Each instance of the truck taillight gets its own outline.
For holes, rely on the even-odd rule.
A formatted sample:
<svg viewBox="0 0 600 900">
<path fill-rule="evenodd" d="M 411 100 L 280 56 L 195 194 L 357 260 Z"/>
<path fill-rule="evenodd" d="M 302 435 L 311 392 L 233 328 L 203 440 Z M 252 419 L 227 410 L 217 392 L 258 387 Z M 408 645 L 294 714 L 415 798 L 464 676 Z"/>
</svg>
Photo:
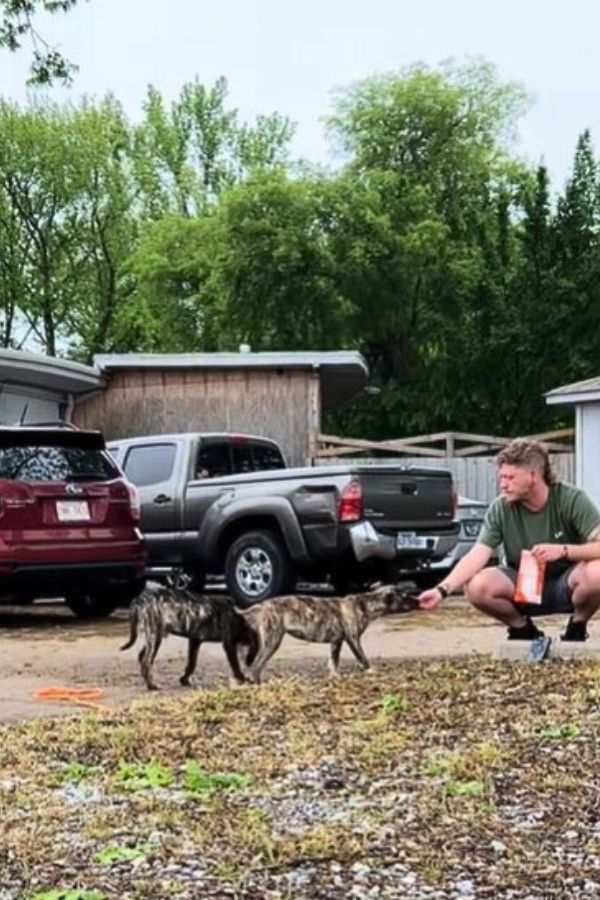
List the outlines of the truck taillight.
<svg viewBox="0 0 600 900">
<path fill-rule="evenodd" d="M 452 515 L 453 519 L 457 519 L 458 509 L 458 494 L 456 489 L 453 485 L 452 492 Z"/>
<path fill-rule="evenodd" d="M 340 522 L 349 522 L 361 520 L 362 516 L 363 496 L 361 483 L 357 481 L 352 481 L 342 490 L 338 514 L 338 518 Z"/>
<path fill-rule="evenodd" d="M 133 522 L 139 523 L 141 518 L 141 509 L 139 495 L 137 488 L 132 484 L 128 482 L 127 487 L 129 498 L 130 511 Z"/>
</svg>

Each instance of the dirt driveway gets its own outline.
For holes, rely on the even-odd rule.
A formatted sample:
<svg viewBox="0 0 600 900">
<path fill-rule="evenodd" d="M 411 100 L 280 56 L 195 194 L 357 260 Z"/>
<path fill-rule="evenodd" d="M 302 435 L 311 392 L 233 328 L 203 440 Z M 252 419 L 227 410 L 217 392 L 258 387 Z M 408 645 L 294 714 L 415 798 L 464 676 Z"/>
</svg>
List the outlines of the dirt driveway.
<svg viewBox="0 0 600 900">
<path fill-rule="evenodd" d="M 28 608 L 0 607 L 0 722 L 74 711 L 73 704 L 41 701 L 34 697 L 36 689 L 52 686 L 71 687 L 98 687 L 104 690 L 103 702 L 110 706 L 127 704 L 148 694 L 141 682 L 135 649 L 122 653 L 118 650 L 128 634 L 127 612 L 123 609 L 105 621 L 85 622 L 78 620 L 61 603 L 36 605 Z M 504 643 L 504 630 L 470 611 L 462 600 L 451 600 L 439 611 L 390 617 L 373 623 L 363 640 L 366 653 L 374 663 L 379 659 L 406 659 L 418 657 L 454 656 L 496 652 Z M 282 674 L 317 668 L 325 673 L 328 647 L 290 639 L 285 640 L 279 652 L 267 667 L 265 674 Z M 162 645 L 155 667 L 156 679 L 166 692 L 181 693 L 178 681 L 184 667 L 187 641 L 171 637 Z M 201 686 L 228 681 L 228 669 L 220 646 L 204 644 L 201 651 L 196 683 Z M 563 622 L 562 617 L 546 624 L 550 633 L 557 633 Z M 344 647 L 341 667 L 354 667 L 354 661 Z M 591 648 L 600 649 L 600 636 L 590 641 Z"/>
</svg>

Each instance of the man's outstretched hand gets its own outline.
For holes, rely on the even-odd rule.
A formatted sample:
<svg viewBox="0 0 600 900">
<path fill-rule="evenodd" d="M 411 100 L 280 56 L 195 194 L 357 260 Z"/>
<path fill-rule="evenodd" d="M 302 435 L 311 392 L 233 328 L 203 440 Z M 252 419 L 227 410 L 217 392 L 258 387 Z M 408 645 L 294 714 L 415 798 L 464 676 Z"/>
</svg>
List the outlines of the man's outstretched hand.
<svg viewBox="0 0 600 900">
<path fill-rule="evenodd" d="M 435 588 L 424 591 L 417 598 L 418 600 L 419 608 L 425 610 L 433 610 L 440 604 L 442 597 L 439 591 Z"/>
</svg>

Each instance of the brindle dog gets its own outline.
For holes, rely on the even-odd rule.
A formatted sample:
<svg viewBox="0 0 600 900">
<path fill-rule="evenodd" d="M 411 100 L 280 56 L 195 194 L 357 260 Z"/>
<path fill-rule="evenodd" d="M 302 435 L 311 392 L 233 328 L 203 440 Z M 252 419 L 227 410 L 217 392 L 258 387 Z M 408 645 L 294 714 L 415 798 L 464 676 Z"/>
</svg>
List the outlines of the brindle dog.
<svg viewBox="0 0 600 900">
<path fill-rule="evenodd" d="M 125 650 L 133 646 L 141 631 L 143 645 L 138 657 L 142 674 L 149 690 L 156 690 L 157 686 L 152 677 L 152 667 L 163 638 L 170 634 L 188 638 L 188 657 L 186 669 L 180 680 L 181 685 L 188 686 L 196 667 L 199 650 L 202 642 L 222 642 L 225 653 L 235 679 L 240 684 L 247 680 L 240 667 L 237 650 L 239 643 L 247 647 L 246 664 L 250 665 L 257 651 L 257 639 L 241 615 L 237 614 L 229 598 L 217 596 L 201 596 L 186 588 L 178 588 L 152 583 L 131 603 L 130 618 L 130 638 L 120 649 Z"/>
<path fill-rule="evenodd" d="M 259 684 L 263 668 L 279 647 L 285 634 L 304 640 L 313 642 L 330 643 L 329 669 L 332 675 L 338 676 L 341 647 L 345 641 L 363 669 L 368 669 L 370 665 L 361 644 L 361 637 L 372 620 L 385 615 L 413 610 L 418 606 L 416 596 L 394 586 L 380 586 L 367 593 L 337 598 L 327 598 L 288 596 L 266 600 L 245 610 L 238 610 L 258 638 L 258 649 L 249 672 L 252 681 Z"/>
</svg>

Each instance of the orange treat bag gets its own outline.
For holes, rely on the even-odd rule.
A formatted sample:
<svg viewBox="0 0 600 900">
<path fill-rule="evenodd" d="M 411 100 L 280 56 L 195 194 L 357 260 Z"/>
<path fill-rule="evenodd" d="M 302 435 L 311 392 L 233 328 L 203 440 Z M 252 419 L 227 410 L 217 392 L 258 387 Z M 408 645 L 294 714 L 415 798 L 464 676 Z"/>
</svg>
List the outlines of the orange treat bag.
<svg viewBox="0 0 600 900">
<path fill-rule="evenodd" d="M 542 593 L 546 562 L 536 559 L 531 552 L 527 550 L 523 550 L 521 554 L 519 569 L 517 575 L 516 585 L 514 597 L 514 602 L 524 604 L 541 604 L 542 600 Z"/>
</svg>

